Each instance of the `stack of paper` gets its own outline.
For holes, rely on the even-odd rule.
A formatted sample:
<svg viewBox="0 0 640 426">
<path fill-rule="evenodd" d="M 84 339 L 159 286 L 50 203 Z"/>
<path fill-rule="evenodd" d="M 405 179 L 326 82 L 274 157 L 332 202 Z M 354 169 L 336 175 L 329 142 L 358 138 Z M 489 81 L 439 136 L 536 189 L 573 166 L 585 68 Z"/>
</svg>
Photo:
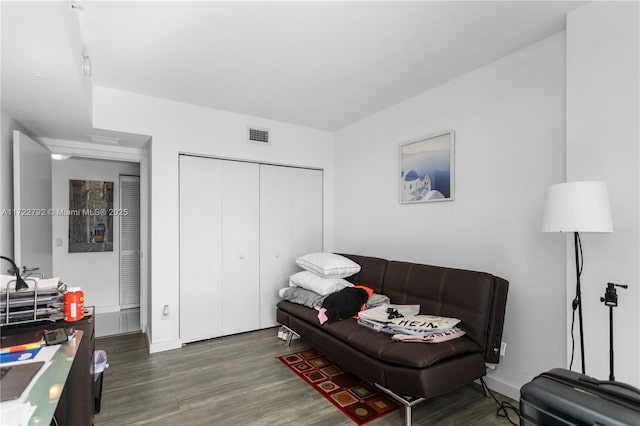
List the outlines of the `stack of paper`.
<svg viewBox="0 0 640 426">
<path fill-rule="evenodd" d="M 24 282 L 28 285 L 28 289 L 25 290 L 33 290 L 37 286 L 38 290 L 57 290 L 60 281 L 60 277 L 49 278 L 45 279 L 34 276 L 28 277 L 23 277 Z M 15 291 L 15 285 L 16 277 L 13 275 L 0 275 L 0 291 L 4 292 L 8 287 L 10 291 Z"/>
</svg>

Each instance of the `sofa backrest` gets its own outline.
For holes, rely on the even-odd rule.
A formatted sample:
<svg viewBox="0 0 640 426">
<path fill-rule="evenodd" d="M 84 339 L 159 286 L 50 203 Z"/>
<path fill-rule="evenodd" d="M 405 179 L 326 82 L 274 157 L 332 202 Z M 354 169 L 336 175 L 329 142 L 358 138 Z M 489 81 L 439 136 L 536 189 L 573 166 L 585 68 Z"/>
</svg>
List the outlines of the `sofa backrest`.
<svg viewBox="0 0 640 426">
<path fill-rule="evenodd" d="M 349 258 L 361 266 L 360 272 L 345 279 L 355 284 L 363 285 L 373 289 L 375 293 L 383 294 L 383 283 L 388 262 L 387 260 L 379 258 L 345 254 L 341 254 L 341 255 Z"/>
<path fill-rule="evenodd" d="M 395 261 L 387 261 L 383 259 L 352 255 L 343 255 L 350 258 L 361 266 L 361 271 L 350 281 L 372 287 L 375 292 L 387 295 L 393 304 L 420 304 L 420 313 L 460 318 L 462 327 L 470 338 L 481 346 L 486 362 L 498 363 L 508 288 L 508 282 L 489 273 Z"/>
</svg>

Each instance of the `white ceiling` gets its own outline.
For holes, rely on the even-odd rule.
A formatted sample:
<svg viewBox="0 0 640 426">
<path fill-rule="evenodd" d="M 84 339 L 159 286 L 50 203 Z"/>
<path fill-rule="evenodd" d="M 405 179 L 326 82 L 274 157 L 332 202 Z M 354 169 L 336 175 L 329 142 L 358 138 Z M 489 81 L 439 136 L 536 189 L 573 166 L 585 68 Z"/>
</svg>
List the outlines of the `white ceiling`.
<svg viewBox="0 0 640 426">
<path fill-rule="evenodd" d="M 36 136 L 87 142 L 87 134 L 108 135 L 112 133 L 91 128 L 91 86 L 113 88 L 328 130 L 337 129 L 454 78 L 564 29 L 567 12 L 585 3 L 572 1 L 490 2 L 480 1 L 298 2 L 78 1 L 73 12 L 70 2 L 2 2 L 2 108 Z M 92 77 L 82 78 L 81 57 L 83 49 L 91 56 Z M 133 146 L 145 139 L 118 134 Z"/>
</svg>

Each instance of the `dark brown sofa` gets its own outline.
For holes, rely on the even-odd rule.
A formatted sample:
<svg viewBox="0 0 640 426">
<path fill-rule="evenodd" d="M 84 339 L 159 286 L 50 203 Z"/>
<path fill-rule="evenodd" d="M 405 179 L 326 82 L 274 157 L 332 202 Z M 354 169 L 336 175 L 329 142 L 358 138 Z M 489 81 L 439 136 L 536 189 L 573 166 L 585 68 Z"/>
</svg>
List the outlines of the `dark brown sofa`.
<svg viewBox="0 0 640 426">
<path fill-rule="evenodd" d="M 397 398 L 406 406 L 407 424 L 410 424 L 410 407 L 419 401 L 451 391 L 484 376 L 486 372 L 485 362 L 498 364 L 508 287 L 508 281 L 488 273 L 380 259 L 372 257 L 342 254 L 360 265 L 361 271 L 347 280 L 373 288 L 375 292 L 388 296 L 393 304 L 419 304 L 421 313 L 462 319 L 459 326 L 467 333 L 463 337 L 439 344 L 393 342 L 389 334 L 375 331 L 357 324 L 356 319 L 347 319 L 320 326 L 316 310 L 283 300 L 277 304 L 277 317 L 278 321 L 347 370 L 381 388 Z"/>
</svg>

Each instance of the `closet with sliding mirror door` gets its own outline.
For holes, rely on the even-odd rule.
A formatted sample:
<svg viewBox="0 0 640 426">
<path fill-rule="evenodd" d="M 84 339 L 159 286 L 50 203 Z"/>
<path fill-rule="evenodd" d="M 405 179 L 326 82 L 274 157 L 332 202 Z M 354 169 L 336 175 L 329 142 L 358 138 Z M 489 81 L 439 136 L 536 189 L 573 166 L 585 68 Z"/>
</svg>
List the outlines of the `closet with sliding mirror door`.
<svg viewBox="0 0 640 426">
<path fill-rule="evenodd" d="M 275 315 L 279 289 L 288 285 L 288 277 L 298 270 L 294 258 L 308 253 L 322 251 L 323 209 L 323 170 L 293 167 L 184 155 L 179 155 L 180 295 L 180 338 L 183 343 L 276 326 L 277 322 Z"/>
</svg>

